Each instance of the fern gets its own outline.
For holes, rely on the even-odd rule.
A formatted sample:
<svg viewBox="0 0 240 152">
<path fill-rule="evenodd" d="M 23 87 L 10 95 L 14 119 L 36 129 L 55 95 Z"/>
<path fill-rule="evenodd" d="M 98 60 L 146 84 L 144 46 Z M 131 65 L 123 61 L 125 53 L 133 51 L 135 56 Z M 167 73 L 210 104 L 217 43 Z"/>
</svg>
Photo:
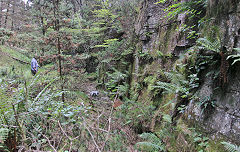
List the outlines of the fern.
<svg viewBox="0 0 240 152">
<path fill-rule="evenodd" d="M 197 41 L 198 46 L 196 47 L 199 49 L 201 49 L 210 50 L 214 52 L 219 53 L 220 51 L 221 46 L 220 39 L 216 39 L 216 40 L 212 42 L 210 39 L 204 38 L 199 38 Z"/>
<path fill-rule="evenodd" d="M 163 120 L 168 123 L 172 123 L 172 119 L 170 115 L 166 114 L 163 115 Z"/>
<path fill-rule="evenodd" d="M 172 80 L 171 81 L 170 83 L 166 82 L 160 82 L 162 81 L 157 82 L 157 86 L 153 86 L 153 87 L 158 88 L 160 88 L 164 90 L 166 94 L 167 93 L 173 93 L 184 94 L 183 98 L 187 97 L 186 96 L 189 92 L 189 85 L 188 87 L 189 82 L 185 79 L 184 75 L 174 72 L 166 72 L 164 73 L 165 75 L 168 79 L 168 80 Z"/>
<path fill-rule="evenodd" d="M 232 64 L 233 66 L 236 62 L 240 61 L 240 54 L 236 54 L 238 55 L 229 55 L 227 58 L 227 60 L 231 58 L 235 59 L 234 60 Z M 235 51 L 240 52 L 240 48 L 235 48 L 232 50 L 237 50 Z"/>
<path fill-rule="evenodd" d="M 227 142 L 221 142 L 224 146 L 227 151 L 230 152 L 240 152 L 240 146 L 235 145 Z"/>
<path fill-rule="evenodd" d="M 5 141 L 8 137 L 8 134 L 9 130 L 5 128 L 0 128 L 0 143 Z"/>
<path fill-rule="evenodd" d="M 141 138 L 147 141 L 142 142 L 139 142 L 136 144 L 141 150 L 151 152 L 161 151 L 165 151 L 165 147 L 161 140 L 157 136 L 152 133 L 144 133 L 140 135 Z"/>
<path fill-rule="evenodd" d="M 161 151 L 162 151 L 162 147 L 156 144 L 154 144 L 150 142 L 139 142 L 138 141 L 137 146 L 142 147 L 139 149 L 143 149 L 141 150 L 151 152 L 156 152 L 160 150 Z"/>
</svg>

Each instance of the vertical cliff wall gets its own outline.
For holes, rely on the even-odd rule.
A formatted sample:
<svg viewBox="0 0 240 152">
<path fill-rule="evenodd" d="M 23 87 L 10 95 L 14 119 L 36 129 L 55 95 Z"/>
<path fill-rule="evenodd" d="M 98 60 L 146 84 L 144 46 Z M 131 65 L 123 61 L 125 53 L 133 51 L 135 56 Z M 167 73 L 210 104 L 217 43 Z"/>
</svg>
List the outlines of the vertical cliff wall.
<svg viewBox="0 0 240 152">
<path fill-rule="evenodd" d="M 135 26 L 135 30 L 139 40 L 137 45 L 134 69 L 135 76 L 132 81 L 132 89 L 137 95 L 136 99 L 140 102 L 145 102 L 156 104 L 166 103 L 167 102 L 162 100 L 174 100 L 176 106 L 178 101 L 176 95 L 172 94 L 167 96 L 163 95 L 161 90 L 151 88 L 155 85 L 157 81 L 169 81 L 164 78 L 163 73 L 173 70 L 176 70 L 176 66 L 180 60 L 185 63 L 181 57 L 185 58 L 189 55 L 185 51 L 196 44 L 196 39 L 204 36 L 211 32 L 212 27 L 217 27 L 220 32 L 220 39 L 222 48 L 226 48 L 226 51 L 234 54 L 233 48 L 240 48 L 240 2 L 237 0 L 232 0 L 227 2 L 223 1 L 212 0 L 208 2 L 204 15 L 210 19 L 206 22 L 202 29 L 195 28 L 194 30 L 201 33 L 198 37 L 189 40 L 188 30 L 187 32 L 180 29 L 186 25 L 190 26 L 197 23 L 195 23 L 194 19 L 189 18 L 189 14 L 185 13 L 177 14 L 174 19 L 168 20 L 165 16 L 167 12 L 163 11 L 173 3 L 169 1 L 157 4 L 158 0 L 144 0 L 140 12 L 138 19 Z M 188 109 L 185 112 L 185 117 L 188 122 L 196 123 L 213 136 L 220 134 L 238 143 L 240 138 L 240 82 L 239 78 L 240 64 L 238 63 L 232 66 L 230 65 L 227 71 L 227 77 L 228 81 L 222 88 L 219 84 L 216 78 L 217 72 L 213 72 L 216 68 L 216 66 L 220 67 L 220 64 L 212 66 L 213 65 L 205 65 L 198 76 L 200 84 L 198 88 L 190 91 L 198 98 L 190 99 L 184 103 Z M 206 110 L 203 110 L 203 107 L 199 105 L 203 100 L 207 100 L 203 102 L 213 102 L 214 106 L 210 107 Z M 216 60 L 221 60 L 219 56 L 215 55 Z M 170 108 L 169 113 L 173 114 L 174 110 Z M 153 122 L 146 124 L 152 127 Z M 137 83 L 141 85 L 141 89 L 138 88 Z M 194 64 L 198 64 L 196 61 Z"/>
<path fill-rule="evenodd" d="M 223 135 L 227 138 L 234 140 L 239 143 L 240 135 L 240 94 L 239 90 L 240 84 L 239 78 L 240 64 L 236 63 L 235 65 L 230 65 L 227 72 L 227 83 L 223 86 L 219 86 L 219 81 L 214 78 L 214 72 L 213 66 L 209 66 L 202 72 L 201 79 L 202 83 L 197 92 L 197 96 L 199 96 L 198 102 L 201 101 L 207 100 L 207 102 L 213 102 L 215 106 L 206 111 L 207 112 L 202 111 L 201 107 L 196 104 L 197 101 L 190 102 L 189 107 L 189 117 L 193 118 L 197 122 L 211 134 L 214 135 L 219 134 Z M 240 48 L 240 32 L 240 1 L 230 1 L 226 2 L 213 0 L 214 1 L 210 1 L 208 8 L 208 13 L 212 18 L 214 20 L 207 25 L 210 27 L 205 29 L 206 32 L 214 26 L 219 28 L 220 30 L 221 45 L 227 49 L 227 52 L 235 54 L 237 53 L 231 50 L 234 48 Z M 231 64 L 231 60 L 228 60 L 229 64 Z"/>
</svg>

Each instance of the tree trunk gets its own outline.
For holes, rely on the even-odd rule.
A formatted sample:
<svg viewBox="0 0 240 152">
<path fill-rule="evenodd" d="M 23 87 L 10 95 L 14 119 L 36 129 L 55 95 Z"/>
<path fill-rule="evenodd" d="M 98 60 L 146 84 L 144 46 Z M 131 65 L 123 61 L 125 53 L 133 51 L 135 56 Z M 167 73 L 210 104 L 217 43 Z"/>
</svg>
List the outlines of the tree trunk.
<svg viewBox="0 0 240 152">
<path fill-rule="evenodd" d="M 16 1 L 14 0 L 12 8 L 13 8 L 12 11 L 12 18 L 11 16 L 12 22 L 11 29 L 13 32 L 14 28 L 14 19 L 13 19 L 15 15 L 14 12 L 15 14 Z"/>
<path fill-rule="evenodd" d="M 42 26 L 42 31 L 43 37 L 45 37 L 46 31 L 45 27 L 44 22 L 43 20 L 45 19 L 41 16 L 40 18 Z M 42 47 L 42 54 L 40 55 L 44 56 L 44 51 L 45 53 L 44 47 Z M 40 7 L 40 9 L 41 9 L 41 8 Z"/>
<path fill-rule="evenodd" d="M 63 83 L 64 85 L 63 80 L 62 70 L 61 59 L 61 48 L 60 44 L 59 29 L 60 29 L 59 26 L 59 0 L 53 0 L 54 10 L 55 26 L 55 32 L 56 30 L 58 34 L 57 35 L 57 44 L 58 56 L 59 68 L 59 72 L 61 84 L 61 91 L 63 92 L 62 95 L 62 100 L 64 103 L 65 98 L 64 100 L 64 95 L 63 88 L 64 90 Z"/>
<path fill-rule="evenodd" d="M 2 13 L 3 5 L 2 7 L 3 3 L 3 0 L 1 0 L 0 3 L 0 29 L 2 26 Z"/>
<path fill-rule="evenodd" d="M 7 23 L 9 10 L 10 4 L 10 0 L 9 0 L 7 5 L 7 9 L 5 19 L 5 28 L 7 28 Z"/>
</svg>

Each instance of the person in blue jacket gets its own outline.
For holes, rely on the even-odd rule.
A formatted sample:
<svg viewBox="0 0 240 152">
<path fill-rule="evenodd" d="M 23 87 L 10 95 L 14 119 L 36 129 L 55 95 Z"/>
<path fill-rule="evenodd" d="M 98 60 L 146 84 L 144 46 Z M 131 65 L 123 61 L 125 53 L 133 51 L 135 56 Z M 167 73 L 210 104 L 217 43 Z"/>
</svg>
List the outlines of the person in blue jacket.
<svg viewBox="0 0 240 152">
<path fill-rule="evenodd" d="M 33 59 L 31 61 L 31 71 L 34 76 L 36 73 L 37 73 L 39 65 L 38 64 L 37 60 L 35 59 L 36 57 L 37 56 L 33 57 Z"/>
</svg>

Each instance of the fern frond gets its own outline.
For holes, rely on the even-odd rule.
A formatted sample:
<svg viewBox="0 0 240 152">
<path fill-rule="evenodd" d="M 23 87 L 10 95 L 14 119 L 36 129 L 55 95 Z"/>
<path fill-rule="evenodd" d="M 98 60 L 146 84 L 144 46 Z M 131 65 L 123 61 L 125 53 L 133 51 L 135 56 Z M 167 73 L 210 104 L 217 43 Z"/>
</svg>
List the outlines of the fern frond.
<svg viewBox="0 0 240 152">
<path fill-rule="evenodd" d="M 236 62 L 240 61 L 240 58 L 237 59 L 236 58 L 232 64 L 233 66 Z"/>
<path fill-rule="evenodd" d="M 152 133 L 142 133 L 140 136 L 141 138 L 150 142 L 157 143 L 161 142 L 161 141 L 157 136 Z"/>
<path fill-rule="evenodd" d="M 143 139 L 147 141 L 141 142 L 139 142 L 136 144 L 141 150 L 146 151 L 152 152 L 159 151 L 164 151 L 165 149 L 165 147 L 160 138 L 158 138 L 155 134 L 151 133 L 143 133 L 139 136 Z"/>
<path fill-rule="evenodd" d="M 219 40 L 214 40 L 216 41 L 212 42 L 206 38 L 199 38 L 197 41 L 197 42 L 199 46 L 200 44 L 199 49 L 201 48 L 202 49 L 211 50 L 211 51 L 219 53 L 220 51 L 221 45 Z"/>
<path fill-rule="evenodd" d="M 240 152 L 240 146 L 235 145 L 227 142 L 221 142 L 224 146 L 227 151 L 230 152 Z"/>
<path fill-rule="evenodd" d="M 172 123 L 172 117 L 170 115 L 166 114 L 164 114 L 163 117 L 163 119 L 165 122 Z"/>
<path fill-rule="evenodd" d="M 231 58 L 235 59 L 233 60 L 235 61 L 231 64 L 233 65 L 237 62 L 240 61 L 240 54 L 235 54 L 237 55 L 229 55 L 227 58 L 227 60 Z M 235 50 L 239 52 L 240 50 L 240 48 L 235 48 L 232 50 Z"/>
<path fill-rule="evenodd" d="M 155 88 L 159 88 L 163 89 L 168 93 L 175 93 L 175 92 L 177 88 L 177 86 L 171 83 L 168 83 L 159 81 L 158 83 L 157 81 L 157 86 L 152 86 Z"/>
<path fill-rule="evenodd" d="M 233 50 L 240 52 L 240 48 L 233 48 Z"/>
<path fill-rule="evenodd" d="M 5 128 L 0 128 L 0 142 L 1 142 L 5 141 L 8 137 L 8 135 L 9 129 Z"/>
<path fill-rule="evenodd" d="M 149 152 L 163 151 L 164 150 L 164 146 L 163 145 L 155 144 L 154 144 L 150 142 L 139 142 L 136 144 L 141 150 Z"/>
</svg>

